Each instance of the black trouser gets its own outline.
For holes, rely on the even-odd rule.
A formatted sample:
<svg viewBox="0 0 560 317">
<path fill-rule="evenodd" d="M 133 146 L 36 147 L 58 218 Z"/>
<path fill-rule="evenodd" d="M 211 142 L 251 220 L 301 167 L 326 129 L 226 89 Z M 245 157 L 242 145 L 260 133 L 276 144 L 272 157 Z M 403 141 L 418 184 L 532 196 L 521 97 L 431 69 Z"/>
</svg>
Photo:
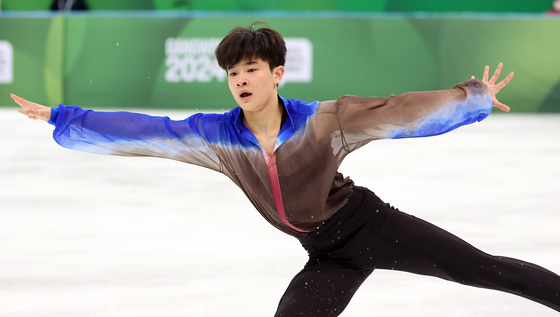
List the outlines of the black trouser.
<svg viewBox="0 0 560 317">
<path fill-rule="evenodd" d="M 434 276 L 467 285 L 502 291 L 518 295 L 545 305 L 560 312 L 560 276 L 539 266 L 516 259 L 489 255 L 475 248 L 461 239 L 429 223 L 400 211 L 384 203 L 373 193 L 366 188 L 356 187 L 348 203 L 318 230 L 299 240 L 309 253 L 309 260 L 302 271 L 294 277 L 280 301 L 275 317 L 308 316 L 324 317 L 329 316 L 337 316 L 342 313 L 356 291 L 374 269 L 391 269 L 426 275 Z"/>
</svg>

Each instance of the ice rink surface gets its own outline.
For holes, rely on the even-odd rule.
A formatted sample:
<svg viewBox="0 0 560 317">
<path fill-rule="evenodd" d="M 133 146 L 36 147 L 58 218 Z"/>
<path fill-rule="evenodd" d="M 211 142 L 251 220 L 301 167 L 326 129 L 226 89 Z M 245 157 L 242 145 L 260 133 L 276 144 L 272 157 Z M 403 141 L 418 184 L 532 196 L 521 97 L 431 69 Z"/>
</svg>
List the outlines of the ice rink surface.
<svg viewBox="0 0 560 317">
<path fill-rule="evenodd" d="M 306 253 L 295 238 L 284 234 L 270 226 L 226 177 L 210 170 L 163 159 L 112 157 L 75 152 L 61 148 L 51 138 L 52 126 L 26 119 L 12 109 L 0 109 L 0 316 L 29 317 L 52 316 L 186 317 L 219 316 L 238 317 L 273 316 L 279 299 L 291 279 L 306 263 Z M 455 234 L 488 253 L 513 257 L 536 263 L 560 273 L 560 115 L 492 114 L 487 120 L 438 137 L 408 140 L 376 141 L 350 155 L 339 170 L 374 191 L 384 200 L 407 212 L 431 222 Z M 342 316 L 473 317 L 559 316 L 557 312 L 516 296 L 463 286 L 437 279 L 398 272 L 376 270 L 360 289 Z M 188 112 L 153 110 L 146 113 L 182 119 Z"/>
</svg>

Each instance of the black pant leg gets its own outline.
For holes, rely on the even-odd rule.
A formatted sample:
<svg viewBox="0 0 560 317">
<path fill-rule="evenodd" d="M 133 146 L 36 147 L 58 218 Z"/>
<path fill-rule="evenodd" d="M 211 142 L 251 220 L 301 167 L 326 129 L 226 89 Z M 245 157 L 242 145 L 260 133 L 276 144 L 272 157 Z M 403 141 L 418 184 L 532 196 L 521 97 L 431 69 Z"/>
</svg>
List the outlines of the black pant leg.
<svg viewBox="0 0 560 317">
<path fill-rule="evenodd" d="M 310 254 L 310 261 L 306 266 L 293 280 L 281 300 L 276 316 L 338 316 L 346 306 L 357 289 L 375 268 L 391 269 L 438 277 L 467 285 L 512 293 L 540 303 L 560 312 L 560 276 L 537 265 L 519 260 L 486 254 L 455 236 L 427 222 L 399 211 L 385 203 L 369 190 L 362 188 L 357 188 L 347 205 L 316 232 L 300 239 L 304 247 Z M 307 287 L 311 281 L 316 284 L 312 287 Z M 342 276 L 353 277 L 344 280 Z"/>
<path fill-rule="evenodd" d="M 307 266 L 294 277 L 280 301 L 275 317 L 332 317 L 339 316 L 347 306 L 353 296 L 359 287 L 371 273 L 374 270 L 368 269 L 358 269 L 327 262 L 316 262 L 311 259 Z"/>
<path fill-rule="evenodd" d="M 560 312 L 560 276 L 535 264 L 511 258 L 489 255 L 475 248 L 466 242 L 451 234 L 427 222 L 396 210 L 390 212 L 382 223 L 378 222 L 367 230 L 363 230 L 347 244 L 346 248 L 356 260 L 358 265 L 365 267 L 400 270 L 420 274 L 434 276 L 472 286 L 502 291 L 518 295 L 545 305 Z"/>
</svg>

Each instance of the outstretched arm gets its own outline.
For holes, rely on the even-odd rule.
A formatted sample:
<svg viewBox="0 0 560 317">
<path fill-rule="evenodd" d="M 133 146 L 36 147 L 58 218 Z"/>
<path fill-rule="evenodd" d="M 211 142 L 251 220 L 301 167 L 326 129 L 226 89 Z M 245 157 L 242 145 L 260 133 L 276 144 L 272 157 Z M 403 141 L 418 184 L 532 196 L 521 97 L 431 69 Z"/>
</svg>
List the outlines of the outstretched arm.
<svg viewBox="0 0 560 317">
<path fill-rule="evenodd" d="M 343 142 L 350 152 L 364 145 L 373 140 L 382 139 L 392 139 L 433 136 L 451 131 L 461 126 L 483 120 L 495 107 L 508 112 L 510 108 L 496 99 L 496 94 L 507 85 L 513 76 L 512 72 L 505 79 L 496 84 L 502 69 L 501 62 L 490 80 L 488 74 L 490 67 L 486 66 L 482 80 L 474 78 L 446 90 L 404 93 L 400 95 L 392 95 L 386 98 L 378 97 L 367 97 L 345 96 L 333 101 L 321 103 L 319 112 L 336 114 L 336 118 L 331 127 L 335 130 L 339 130 L 343 136 Z"/>
<path fill-rule="evenodd" d="M 18 109 L 17 111 L 22 114 L 25 115 L 29 118 L 35 120 L 42 120 L 48 122 L 51 116 L 51 108 L 35 103 L 31 102 L 11 93 L 10 97 L 11 96 L 18 105 L 22 107 L 22 109 Z"/>
<path fill-rule="evenodd" d="M 198 114 L 179 121 L 174 121 L 166 117 L 155 117 L 137 113 L 125 112 L 97 112 L 89 110 L 84 110 L 75 106 L 67 106 L 62 104 L 57 108 L 52 109 L 36 103 L 31 102 L 12 94 L 14 101 L 23 108 L 19 112 L 34 120 L 40 119 L 48 122 L 55 126 L 53 134 L 54 140 L 60 145 L 66 148 L 93 153 L 126 156 L 147 156 L 167 158 L 198 165 L 217 170 L 221 170 L 219 160 L 215 152 L 208 144 L 203 136 L 203 115 Z"/>
</svg>

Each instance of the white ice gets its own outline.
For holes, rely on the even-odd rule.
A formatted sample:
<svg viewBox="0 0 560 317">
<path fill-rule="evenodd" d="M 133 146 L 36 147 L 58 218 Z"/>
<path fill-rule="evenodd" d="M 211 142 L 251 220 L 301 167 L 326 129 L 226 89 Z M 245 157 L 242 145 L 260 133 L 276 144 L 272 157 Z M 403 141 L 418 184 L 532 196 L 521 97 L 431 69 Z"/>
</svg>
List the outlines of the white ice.
<svg viewBox="0 0 560 317">
<path fill-rule="evenodd" d="M 52 126 L 28 120 L 11 109 L 0 109 L 0 316 L 29 317 L 52 316 L 128 316 L 133 317 L 190 316 L 273 316 L 279 299 L 291 279 L 306 263 L 306 254 L 296 239 L 277 231 L 264 220 L 225 176 L 202 168 L 162 159 L 112 157 L 75 152 L 61 148 L 51 139 Z M 349 156 L 339 170 L 373 190 L 384 200 L 407 212 L 439 225 L 491 254 L 514 257 L 535 263 L 560 273 L 560 115 L 493 114 L 487 120 L 438 137 L 420 139 L 373 142 Z M 517 296 L 468 287 L 433 278 L 392 271 L 376 270 L 360 289 L 342 316 L 411 317 L 472 316 L 558 316 L 557 312 Z M 150 110 L 150 114 L 165 114 L 177 119 L 187 116 L 189 112 Z"/>
</svg>

